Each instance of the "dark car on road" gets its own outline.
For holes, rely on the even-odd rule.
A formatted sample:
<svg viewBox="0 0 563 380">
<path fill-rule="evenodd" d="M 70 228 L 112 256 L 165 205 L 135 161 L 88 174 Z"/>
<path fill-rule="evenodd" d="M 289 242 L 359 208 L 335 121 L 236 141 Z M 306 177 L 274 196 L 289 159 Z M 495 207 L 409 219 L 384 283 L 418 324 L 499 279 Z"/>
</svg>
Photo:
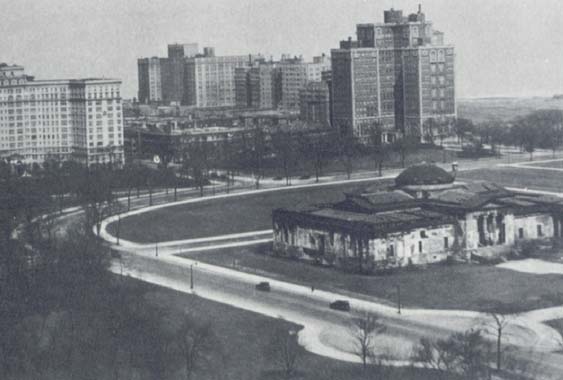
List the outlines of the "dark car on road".
<svg viewBox="0 0 563 380">
<path fill-rule="evenodd" d="M 263 291 L 270 291 L 270 286 L 269 282 L 260 282 L 255 286 L 256 290 Z"/>
<path fill-rule="evenodd" d="M 331 309 L 333 309 L 343 311 L 350 311 L 350 305 L 348 301 L 344 300 L 336 300 L 329 305 Z"/>
</svg>

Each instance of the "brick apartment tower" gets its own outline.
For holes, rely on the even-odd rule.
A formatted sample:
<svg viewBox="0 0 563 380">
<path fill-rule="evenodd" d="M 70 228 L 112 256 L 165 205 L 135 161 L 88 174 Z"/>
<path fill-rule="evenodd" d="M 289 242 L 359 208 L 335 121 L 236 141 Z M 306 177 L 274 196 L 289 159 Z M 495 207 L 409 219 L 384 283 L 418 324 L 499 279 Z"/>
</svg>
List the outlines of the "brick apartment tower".
<svg viewBox="0 0 563 380">
<path fill-rule="evenodd" d="M 340 42 L 340 49 L 332 49 L 332 81 L 331 85 L 332 97 L 333 125 L 343 133 L 352 133 L 358 138 L 365 141 L 369 136 L 369 130 L 379 123 L 384 129 L 384 140 L 391 143 L 397 134 L 412 134 L 424 139 L 427 119 L 431 119 L 443 125 L 448 125 L 456 116 L 455 89 L 455 55 L 453 46 L 444 44 L 443 33 L 433 29 L 432 22 L 427 20 L 419 5 L 418 12 L 405 17 L 402 11 L 393 9 L 384 11 L 384 23 L 357 24 L 357 41 L 350 39 Z"/>
</svg>

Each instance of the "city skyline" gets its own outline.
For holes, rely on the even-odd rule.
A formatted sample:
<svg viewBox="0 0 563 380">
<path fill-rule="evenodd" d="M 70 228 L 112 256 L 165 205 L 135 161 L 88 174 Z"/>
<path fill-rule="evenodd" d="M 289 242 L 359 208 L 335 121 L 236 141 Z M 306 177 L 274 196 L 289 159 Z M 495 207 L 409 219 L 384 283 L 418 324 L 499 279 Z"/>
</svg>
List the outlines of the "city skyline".
<svg viewBox="0 0 563 380">
<path fill-rule="evenodd" d="M 311 0 L 304 4 L 297 1 L 242 1 L 218 0 L 209 5 L 202 1 L 193 1 L 187 4 L 174 0 L 158 2 L 124 0 L 116 2 L 101 0 L 95 3 L 72 3 L 54 0 L 40 2 L 28 0 L 4 5 L 0 21 L 11 33 L 0 42 L 1 62 L 24 65 L 28 73 L 43 78 L 99 76 L 117 78 L 123 80 L 123 96 L 129 98 L 137 95 L 137 57 L 164 56 L 167 44 L 196 42 L 203 46 L 215 46 L 218 55 L 255 54 L 278 57 L 282 54 L 302 55 L 307 59 L 330 51 L 346 36 L 355 37 L 355 24 L 379 21 L 383 10 L 388 8 L 403 9 L 407 14 L 416 11 L 419 1 L 389 0 L 378 2 L 358 0 L 349 1 L 339 0 L 331 1 L 329 6 L 318 0 Z M 563 92 L 563 57 L 558 47 L 563 46 L 563 25 L 557 20 L 563 5 L 555 0 L 541 0 L 540 5 L 528 0 L 515 3 L 508 0 L 458 2 L 431 0 L 422 3 L 423 12 L 430 14 L 436 28 L 446 34 L 446 42 L 456 45 L 457 92 L 459 98 L 495 96 L 547 96 Z"/>
</svg>

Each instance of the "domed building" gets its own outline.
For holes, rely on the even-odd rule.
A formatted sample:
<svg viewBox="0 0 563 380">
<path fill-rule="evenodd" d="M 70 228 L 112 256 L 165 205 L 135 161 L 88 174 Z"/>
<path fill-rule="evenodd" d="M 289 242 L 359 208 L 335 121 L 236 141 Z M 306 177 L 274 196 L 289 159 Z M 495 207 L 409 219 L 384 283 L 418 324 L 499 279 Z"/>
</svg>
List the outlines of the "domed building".
<svg viewBox="0 0 563 380">
<path fill-rule="evenodd" d="M 382 191 L 380 185 L 372 185 L 344 195 L 344 199 L 333 204 L 313 205 L 305 208 L 277 209 L 273 211 L 274 241 L 274 252 L 279 255 L 290 256 L 332 265 L 365 271 L 380 267 L 426 264 L 446 260 L 450 255 L 464 260 L 472 255 L 489 256 L 507 253 L 518 240 L 544 239 L 563 236 L 563 201 L 559 198 L 529 193 L 514 192 L 493 183 L 481 181 L 464 182 L 456 181 L 454 175 L 434 165 L 423 163 L 406 169 L 396 177 L 394 186 Z"/>
</svg>

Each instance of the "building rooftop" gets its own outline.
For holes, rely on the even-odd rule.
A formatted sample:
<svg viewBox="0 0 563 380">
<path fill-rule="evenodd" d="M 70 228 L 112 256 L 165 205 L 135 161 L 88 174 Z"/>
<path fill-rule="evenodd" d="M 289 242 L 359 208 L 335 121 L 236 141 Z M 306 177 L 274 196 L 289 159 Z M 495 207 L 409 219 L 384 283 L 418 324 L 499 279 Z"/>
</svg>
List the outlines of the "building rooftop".
<svg viewBox="0 0 563 380">
<path fill-rule="evenodd" d="M 454 182 L 454 178 L 451 174 L 435 165 L 424 163 L 420 164 L 414 165 L 406 169 L 397 176 L 395 180 L 396 187 L 414 186 L 431 185 L 450 184 Z"/>
</svg>

